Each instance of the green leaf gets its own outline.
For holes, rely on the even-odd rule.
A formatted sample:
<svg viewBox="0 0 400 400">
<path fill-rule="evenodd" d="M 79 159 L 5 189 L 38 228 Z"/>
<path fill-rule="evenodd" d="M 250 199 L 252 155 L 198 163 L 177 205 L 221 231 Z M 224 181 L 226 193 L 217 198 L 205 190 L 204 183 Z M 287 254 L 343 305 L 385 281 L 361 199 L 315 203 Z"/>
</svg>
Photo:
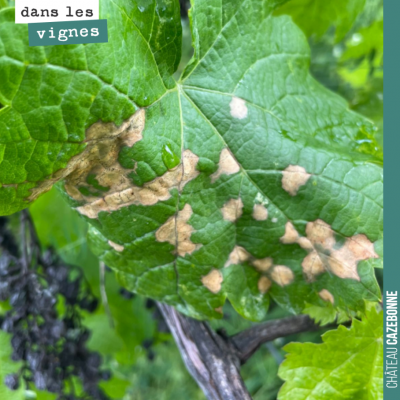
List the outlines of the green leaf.
<svg viewBox="0 0 400 400">
<path fill-rule="evenodd" d="M 331 26 L 335 26 L 335 38 L 337 42 L 343 39 L 350 29 L 361 11 L 363 10 L 365 4 L 365 0 L 337 0 L 333 1 L 315 0 L 290 0 L 277 10 L 277 15 L 287 14 L 291 16 L 296 24 L 301 28 L 308 37 L 313 35 L 319 39 Z"/>
<path fill-rule="evenodd" d="M 279 369 L 279 376 L 286 381 L 279 392 L 278 400 L 342 400 L 346 399 L 369 400 L 378 400 L 383 399 L 383 383 L 382 379 L 383 361 L 383 311 L 378 312 L 372 306 L 361 321 L 354 319 L 351 328 L 341 326 L 336 330 L 326 332 L 322 337 L 323 344 L 303 343 L 290 343 L 284 349 L 289 353 Z"/>
<path fill-rule="evenodd" d="M 350 39 L 346 42 L 346 50 L 342 56 L 342 60 L 347 60 L 351 58 L 355 59 L 364 57 L 369 56 L 372 52 L 376 52 L 375 57 L 383 58 L 383 20 L 379 20 L 372 23 L 369 27 L 364 27 L 357 31 L 355 35 Z"/>
<path fill-rule="evenodd" d="M 328 303 L 322 306 L 307 304 L 303 311 L 304 314 L 308 314 L 316 323 L 323 326 L 333 322 L 335 322 L 339 324 L 347 321 L 351 318 L 348 314 L 348 310 L 343 310 L 335 308 L 332 304 Z"/>
<path fill-rule="evenodd" d="M 147 106 L 156 100 L 175 85 L 171 76 L 178 66 L 181 46 L 181 27 L 178 1 L 169 0 L 131 3 L 121 0 L 108 1 L 102 0 L 101 5 L 101 17 L 109 19 L 109 42 L 104 44 L 28 47 L 28 25 L 15 25 L 14 20 L 14 9 L 5 9 L 0 12 L 0 75 L 5 78 L 0 81 L 0 101 L 5 107 L 0 110 L 0 166 L 0 213 L 9 214 L 22 208 L 50 187 L 44 181 L 57 171 L 61 174 L 58 179 L 65 175 L 68 161 L 83 150 L 86 129 L 96 121 L 113 122 L 118 125 L 140 106 Z"/>
<path fill-rule="evenodd" d="M 25 400 L 24 388 L 22 387 L 15 391 L 12 391 L 5 386 L 4 381 L 5 377 L 9 374 L 13 373 L 17 373 L 20 367 L 20 363 L 12 362 L 11 359 L 12 350 L 10 342 L 11 337 L 6 333 L 0 329 L 0 398 L 10 400 Z"/>
<path fill-rule="evenodd" d="M 66 137 L 37 123 L 51 102 L 67 112 L 57 130 L 67 126 L 76 148 L 73 152 L 61 149 L 43 150 L 41 154 L 66 161 L 66 165 L 56 164 L 37 177 L 33 194 L 46 190 L 55 181 L 65 177 L 65 193 L 71 204 L 91 225 L 89 239 L 95 254 L 116 271 L 119 281 L 133 291 L 176 306 L 179 310 L 197 318 L 221 317 L 221 308 L 227 297 L 239 313 L 249 319 L 260 320 L 266 315 L 270 297 L 291 312 L 301 312 L 307 304 L 322 306 L 329 303 L 343 310 L 356 311 L 363 308 L 363 299 L 378 301 L 381 295 L 372 269 L 381 265 L 382 217 L 382 167 L 373 145 L 363 146 L 376 128 L 371 122 L 349 110 L 345 101 L 316 82 L 308 72 L 310 53 L 306 38 L 288 16 L 272 16 L 278 2 L 262 0 L 230 2 L 195 0 L 191 12 L 192 36 L 195 52 L 180 81 L 174 84 L 170 75 L 177 64 L 176 58 L 159 58 L 165 42 L 153 44 L 152 39 L 172 40 L 170 20 L 156 13 L 153 29 L 159 29 L 149 42 L 143 41 L 149 26 L 135 14 L 141 3 L 103 3 L 101 16 L 108 18 L 110 41 L 109 45 L 67 46 L 28 48 L 26 27 L 10 23 L 13 17 L 9 10 L 1 11 L 0 38 L 7 46 L 7 55 L 20 46 L 25 70 L 14 86 L 0 87 L 0 95 L 9 100 L 5 112 L 24 116 L 29 98 L 29 116 L 22 124 L 11 122 L 9 140 L 18 141 L 22 134 L 17 128 L 35 121 L 32 127 L 48 138 Z M 2 213 L 11 212 L 24 204 L 1 200 Z M 12 167 L 26 171 L 43 171 L 32 164 L 19 164 L 14 157 Z M 14 71 L 15 59 L 8 56 L 0 66 L 5 71 Z M 6 195 L 17 181 L 11 172 L 2 193 Z M 39 60 L 30 65 L 30 58 L 46 54 L 47 64 Z M 121 62 L 115 63 L 111 45 L 121 57 Z M 43 78 L 28 75 L 36 71 L 39 65 Z M 26 199 L 26 192 L 19 197 L 25 203 L 36 196 Z M 119 50 L 143 43 L 131 51 Z M 124 70 L 131 71 L 131 80 L 127 80 Z M 93 82 L 99 90 L 89 91 Z M 175 45 L 181 42 L 179 34 L 174 40 Z"/>
<path fill-rule="evenodd" d="M 120 379 L 114 376 L 107 382 L 102 382 L 100 385 L 105 392 L 109 397 L 109 398 L 116 399 L 120 399 L 124 398 L 126 391 L 127 387 L 131 384 L 130 383 L 129 381 L 124 379 Z"/>
</svg>

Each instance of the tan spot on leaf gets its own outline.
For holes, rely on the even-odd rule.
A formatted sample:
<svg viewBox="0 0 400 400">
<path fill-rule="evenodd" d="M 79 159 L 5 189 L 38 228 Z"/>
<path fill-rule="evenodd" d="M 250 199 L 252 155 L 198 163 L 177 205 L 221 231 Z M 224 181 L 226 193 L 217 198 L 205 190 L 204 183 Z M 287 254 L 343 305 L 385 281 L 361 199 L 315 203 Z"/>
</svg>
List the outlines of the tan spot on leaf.
<svg viewBox="0 0 400 400">
<path fill-rule="evenodd" d="M 272 267 L 273 263 L 273 262 L 272 258 L 268 257 L 261 259 L 255 259 L 252 263 L 255 268 L 259 271 L 262 272 L 266 272 Z"/>
<path fill-rule="evenodd" d="M 113 242 L 110 240 L 108 240 L 108 244 L 116 250 L 116 251 L 121 252 L 124 250 L 124 246 L 118 244 Z"/>
<path fill-rule="evenodd" d="M 307 173 L 303 167 L 296 165 L 289 165 L 282 173 L 282 186 L 284 190 L 288 192 L 291 196 L 295 196 L 302 185 L 306 184 L 311 175 Z"/>
<path fill-rule="evenodd" d="M 333 304 L 334 304 L 334 297 L 328 290 L 324 289 L 323 289 L 319 292 L 319 296 L 320 296 L 322 300 L 327 301 L 328 301 Z"/>
<path fill-rule="evenodd" d="M 378 254 L 376 254 L 373 243 L 363 234 L 359 234 L 347 239 L 347 244 L 348 250 L 352 253 L 357 260 L 365 260 L 369 258 L 379 258 Z"/>
<path fill-rule="evenodd" d="M 228 259 L 226 263 L 225 262 L 225 267 L 227 267 L 231 265 L 239 264 L 248 260 L 251 256 L 247 251 L 247 250 L 240 246 L 235 246 L 231 253 L 230 254 Z"/>
<path fill-rule="evenodd" d="M 232 222 L 234 222 L 241 217 L 242 213 L 243 203 L 241 199 L 237 199 L 231 199 L 226 203 L 224 205 L 221 210 L 224 220 Z"/>
<path fill-rule="evenodd" d="M 299 237 L 297 242 L 304 250 L 313 251 L 314 248 L 312 244 L 309 239 L 308 239 L 304 237 Z"/>
<path fill-rule="evenodd" d="M 347 238 L 343 246 L 336 250 L 335 248 L 331 253 L 331 258 L 329 261 L 330 270 L 339 277 L 360 280 L 357 269 L 358 262 L 364 260 L 371 258 L 379 258 L 379 257 L 374 250 L 374 246 L 365 235 L 361 234 L 348 238 Z"/>
<path fill-rule="evenodd" d="M 218 293 L 221 289 L 221 285 L 223 281 L 223 277 L 220 271 L 216 269 L 212 269 L 207 275 L 202 277 L 201 280 L 202 284 L 209 290 L 213 293 Z"/>
<path fill-rule="evenodd" d="M 266 207 L 264 205 L 260 204 L 255 204 L 253 208 L 253 212 L 252 215 L 254 219 L 258 221 L 262 221 L 267 220 L 268 216 L 268 211 Z"/>
<path fill-rule="evenodd" d="M 320 219 L 316 220 L 317 221 L 307 223 L 306 230 L 307 237 L 310 242 L 314 245 L 319 245 L 327 249 L 332 248 L 336 242 L 334 237 L 334 233 L 329 224 Z"/>
<path fill-rule="evenodd" d="M 151 190 L 152 189 L 143 188 L 142 190 L 138 191 L 138 199 L 141 204 L 146 206 L 155 204 L 158 202 L 158 198 L 155 191 Z"/>
<path fill-rule="evenodd" d="M 167 200 L 171 197 L 170 191 L 173 187 L 181 190 L 185 184 L 199 175 L 196 166 L 199 158 L 189 150 L 185 150 L 182 155 L 182 164 L 140 187 L 134 185 L 129 176 L 136 168 L 136 162 L 133 169 L 127 169 L 122 167 L 118 159 L 121 148 L 125 146 L 132 146 L 138 141 L 142 139 L 142 133 L 145 123 L 145 110 L 141 109 L 118 127 L 113 123 L 106 123 L 98 122 L 89 127 L 86 133 L 86 148 L 82 153 L 72 158 L 65 169 L 59 171 L 50 179 L 32 192 L 32 200 L 42 192 L 49 189 L 54 182 L 66 177 L 65 189 L 72 198 L 85 204 L 77 208 L 80 213 L 90 218 L 97 218 L 100 211 L 110 212 L 133 204 L 149 206 Z M 93 177 L 102 188 L 101 192 L 88 183 L 88 177 Z"/>
<path fill-rule="evenodd" d="M 275 217 L 271 219 L 272 224 L 273 223 L 275 223 L 279 220 Z"/>
<path fill-rule="evenodd" d="M 297 231 L 294 227 L 292 223 L 288 221 L 285 226 L 285 234 L 280 239 L 281 242 L 285 244 L 290 244 L 295 243 L 298 241 L 299 235 Z"/>
<path fill-rule="evenodd" d="M 305 279 L 309 282 L 313 282 L 317 276 L 327 271 L 332 273 L 341 278 L 346 278 L 360 281 L 357 269 L 358 262 L 364 260 L 371 258 L 378 258 L 372 242 L 363 234 L 359 234 L 352 237 L 345 238 L 344 243 L 337 243 L 335 234 L 330 225 L 320 219 L 307 223 L 306 230 L 307 237 L 300 237 L 290 222 L 286 222 L 285 233 L 281 240 L 282 243 L 297 243 L 309 254 L 302 260 L 302 266 Z"/>
<path fill-rule="evenodd" d="M 260 293 L 264 294 L 268 291 L 272 284 L 271 280 L 269 279 L 265 276 L 261 276 L 258 281 L 258 289 L 260 292 Z"/>
<path fill-rule="evenodd" d="M 245 101 L 242 99 L 237 97 L 233 97 L 230 103 L 230 112 L 231 116 L 235 118 L 242 119 L 246 118 L 248 114 L 248 110 Z"/>
<path fill-rule="evenodd" d="M 142 133 L 145 123 L 145 109 L 141 109 L 135 113 L 135 114 L 125 121 L 118 127 L 114 123 L 110 122 L 108 123 L 98 122 L 89 127 L 86 132 L 86 142 L 103 140 L 117 137 L 123 141 L 124 145 L 131 147 L 138 141 L 142 139 Z"/>
<path fill-rule="evenodd" d="M 313 251 L 310 253 L 303 259 L 302 264 L 303 273 L 304 273 L 307 281 L 309 282 L 313 282 L 318 275 L 325 272 L 325 268 L 322 261 L 320 257 L 316 251 Z"/>
<path fill-rule="evenodd" d="M 131 146 L 138 141 L 142 139 L 142 133 L 145 123 L 145 109 L 140 109 L 133 115 L 118 126 L 111 122 L 109 123 L 97 122 L 86 130 L 85 149 L 79 154 L 71 158 L 66 167 L 55 172 L 52 176 L 41 183 L 35 188 L 32 189 L 31 194 L 28 200 L 33 201 L 41 194 L 49 190 L 53 184 L 62 179 L 67 178 L 65 186 L 68 194 L 76 200 L 82 201 L 87 199 L 78 189 L 83 186 L 89 187 L 86 179 L 89 174 L 95 175 L 98 182 L 101 186 L 110 187 L 109 192 L 115 191 L 128 185 L 130 181 L 127 176 L 132 170 L 123 169 L 117 160 L 120 149 L 124 146 Z M 96 196 L 90 196 L 93 201 Z"/>
<path fill-rule="evenodd" d="M 182 210 L 177 213 L 177 216 L 172 216 L 155 232 L 156 240 L 160 242 L 168 242 L 176 247 L 177 255 L 184 256 L 187 254 L 191 254 L 202 245 L 192 243 L 190 239 L 191 235 L 194 231 L 193 227 L 187 223 L 193 213 L 190 205 L 186 204 Z"/>
<path fill-rule="evenodd" d="M 214 309 L 215 311 L 221 314 L 223 314 L 223 310 L 222 307 L 218 307 Z"/>
<path fill-rule="evenodd" d="M 199 158 L 189 150 L 185 150 L 182 155 L 182 164 L 168 171 L 163 175 L 154 179 L 155 180 L 146 183 L 141 187 L 134 185 L 127 175 L 132 171 L 123 169 L 116 158 L 113 171 L 118 173 L 119 178 L 115 177 L 111 180 L 105 181 L 99 171 L 96 176 L 100 184 L 104 186 L 109 185 L 110 189 L 102 198 L 84 196 L 78 192 L 79 196 L 76 196 L 76 187 L 80 185 L 85 185 L 82 179 L 73 181 L 69 176 L 67 179 L 66 189 L 70 196 L 78 200 L 86 200 L 88 203 L 77 208 L 80 213 L 90 218 L 97 218 L 99 212 L 104 211 L 110 212 L 133 204 L 149 206 L 155 204 L 160 201 L 168 200 L 171 196 L 170 191 L 173 188 L 182 189 L 184 185 L 199 175 L 199 171 L 195 170 Z"/>
<path fill-rule="evenodd" d="M 179 187 L 180 191 L 182 189 L 185 184 L 195 179 L 201 173 L 196 169 L 199 159 L 199 157 L 195 154 L 189 150 L 188 149 L 183 152 L 182 156 L 183 162 L 183 174 Z"/>
<path fill-rule="evenodd" d="M 210 176 L 211 180 L 212 184 L 213 183 L 222 175 L 230 175 L 239 172 L 240 168 L 240 166 L 231 153 L 227 148 L 225 148 L 221 151 L 220 156 L 218 170 Z"/>
<path fill-rule="evenodd" d="M 303 248 L 307 248 L 311 245 L 313 249 L 303 261 L 303 269 L 309 280 L 313 279 L 312 275 L 316 275 L 322 272 L 322 268 L 329 271 L 339 277 L 344 279 L 346 278 L 361 281 L 357 269 L 358 262 L 364 260 L 371 258 L 379 258 L 375 252 L 373 244 L 365 235 L 361 234 L 346 238 L 342 245 L 336 243 L 336 239 L 333 231 L 330 225 L 319 219 L 308 223 L 306 228 L 307 238 L 308 242 L 303 243 Z"/>
<path fill-rule="evenodd" d="M 278 265 L 273 268 L 271 275 L 272 280 L 282 287 L 290 284 L 294 279 L 294 275 L 291 269 L 286 266 L 280 265 Z"/>
</svg>

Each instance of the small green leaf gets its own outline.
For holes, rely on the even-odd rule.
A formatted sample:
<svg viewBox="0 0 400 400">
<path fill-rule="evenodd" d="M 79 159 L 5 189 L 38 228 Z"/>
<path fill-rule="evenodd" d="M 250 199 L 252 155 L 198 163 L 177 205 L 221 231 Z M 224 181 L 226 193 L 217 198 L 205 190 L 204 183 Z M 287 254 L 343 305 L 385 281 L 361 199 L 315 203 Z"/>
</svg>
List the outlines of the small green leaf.
<svg viewBox="0 0 400 400">
<path fill-rule="evenodd" d="M 8 0 L 0 0 L 0 9 L 8 7 Z"/>
<path fill-rule="evenodd" d="M 337 42 L 343 39 L 350 29 L 359 14 L 363 9 L 365 4 L 365 0 L 337 0 L 333 1 L 317 0 L 290 0 L 277 10 L 277 15 L 287 14 L 291 16 L 296 24 L 301 28 L 308 37 L 315 35 L 316 38 L 320 38 L 331 26 L 335 27 L 336 33 L 335 37 Z"/>
<path fill-rule="evenodd" d="M 304 314 L 308 314 L 316 323 L 323 326 L 333 322 L 335 322 L 339 324 L 347 321 L 350 319 L 349 310 L 343 310 L 335 308 L 332 304 L 328 303 L 321 305 L 317 305 L 307 304 L 303 311 Z M 352 313 L 350 313 L 353 317 Z"/>
<path fill-rule="evenodd" d="M 368 400 L 383 400 L 383 382 L 382 378 L 383 362 L 383 311 L 377 312 L 374 307 L 370 307 L 361 321 L 354 319 L 351 328 L 341 326 L 336 330 L 328 331 L 322 336 L 323 344 L 303 343 L 290 343 L 283 349 L 289 353 L 279 369 L 279 376 L 286 381 L 279 392 L 278 400 L 343 400 L 347 399 Z"/>
<path fill-rule="evenodd" d="M 22 382 L 18 390 L 14 391 L 10 390 L 5 386 L 4 381 L 5 377 L 9 374 L 18 372 L 22 364 L 11 361 L 12 348 L 10 342 L 11 338 L 8 334 L 1 330 L 0 331 L 0 398 L 10 400 L 25 400 L 25 391 L 23 387 Z"/>
</svg>

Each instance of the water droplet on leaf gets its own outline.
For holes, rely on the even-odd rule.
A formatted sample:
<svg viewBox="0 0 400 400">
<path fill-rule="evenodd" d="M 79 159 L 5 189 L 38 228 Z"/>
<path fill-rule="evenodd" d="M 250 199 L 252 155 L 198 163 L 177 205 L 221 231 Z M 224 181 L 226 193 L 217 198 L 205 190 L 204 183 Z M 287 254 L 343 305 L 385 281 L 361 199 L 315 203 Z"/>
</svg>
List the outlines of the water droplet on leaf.
<svg viewBox="0 0 400 400">
<path fill-rule="evenodd" d="M 165 144 L 162 149 L 162 159 L 165 165 L 169 170 L 172 169 L 177 166 L 180 162 L 180 157 L 179 157 L 171 150 L 171 146 L 169 144 Z"/>
</svg>

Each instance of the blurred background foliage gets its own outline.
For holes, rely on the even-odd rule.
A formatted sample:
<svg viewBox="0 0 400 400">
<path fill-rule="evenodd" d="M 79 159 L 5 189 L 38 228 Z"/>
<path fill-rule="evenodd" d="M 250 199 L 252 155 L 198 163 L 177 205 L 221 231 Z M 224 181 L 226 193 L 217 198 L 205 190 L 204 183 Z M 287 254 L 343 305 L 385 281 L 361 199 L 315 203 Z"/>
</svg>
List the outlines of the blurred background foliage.
<svg viewBox="0 0 400 400">
<path fill-rule="evenodd" d="M 89 344 L 90 348 L 101 353 L 106 367 L 111 369 L 114 377 L 102 385 L 111 398 L 122 400 L 206 399 L 186 370 L 172 338 L 151 301 L 122 291 L 113 274 L 105 270 L 103 286 L 98 261 L 89 250 L 86 240 L 86 224 L 63 200 L 55 187 L 50 192 L 41 197 L 30 209 L 38 235 L 44 248 L 53 247 L 66 263 L 82 268 L 87 281 L 95 295 L 103 301 L 94 314 L 84 314 L 84 324 L 93 331 Z M 382 154 L 383 132 L 383 0 L 292 0 L 283 4 L 275 13 L 290 15 L 308 37 L 312 54 L 310 68 L 314 77 L 324 85 L 347 99 L 351 108 L 374 121 L 378 129 L 370 134 L 376 138 L 381 148 L 375 149 Z M 242 375 L 249 390 L 255 400 L 275 400 L 282 381 L 277 376 L 278 367 L 284 356 L 282 346 L 291 341 L 308 341 L 319 342 L 321 332 L 313 332 L 277 340 L 262 347 L 242 368 Z M 15 392 L 9 391 L 3 384 L 4 376 L 18 369 L 18 364 L 10 361 L 11 348 L 8 335 L 0 330 L 0 399 L 11 400 L 35 399 L 40 400 L 55 400 L 54 396 L 47 393 L 22 388 Z M 238 316 L 228 304 L 224 308 L 224 319 L 211 322 L 214 328 L 224 329 L 229 335 L 249 327 L 252 323 Z M 176 75 L 177 79 L 192 54 L 190 27 L 187 16 L 188 2 L 181 0 L 183 35 L 182 60 Z M 286 313 L 273 303 L 267 319 L 274 319 L 284 317 Z M 314 310 L 322 319 L 329 318 L 328 311 Z M 7 0 L 0 0 L 0 9 L 12 3 Z M 0 316 L 7 308 L 7 304 L 0 302 Z M 371 145 L 365 139 L 361 146 Z"/>
</svg>

